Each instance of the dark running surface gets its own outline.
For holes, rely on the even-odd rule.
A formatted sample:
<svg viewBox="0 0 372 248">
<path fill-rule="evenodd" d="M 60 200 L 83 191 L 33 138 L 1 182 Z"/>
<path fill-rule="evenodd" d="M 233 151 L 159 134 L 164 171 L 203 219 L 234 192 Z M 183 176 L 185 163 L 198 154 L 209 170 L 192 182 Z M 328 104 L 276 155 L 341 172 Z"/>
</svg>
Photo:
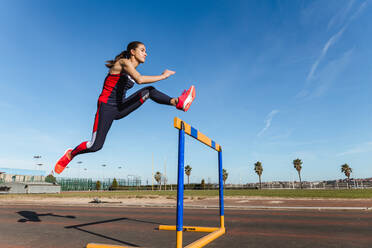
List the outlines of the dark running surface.
<svg viewBox="0 0 372 248">
<path fill-rule="evenodd" d="M 175 209 L 161 208 L 76 207 L 32 206 L 8 206 L 0 206 L 0 248 L 35 247 L 41 248 L 46 247 L 70 247 L 68 248 L 83 247 L 88 243 L 96 243 L 113 244 L 140 247 L 176 247 L 176 234 L 172 231 L 162 231 L 156 230 L 159 224 L 175 224 L 176 218 Z M 308 211 L 270 210 L 225 210 L 227 233 L 205 247 L 227 247 L 231 248 L 238 247 L 260 248 L 277 247 L 372 247 L 372 211 L 322 211 L 314 210 Z M 184 224 L 196 226 L 218 226 L 218 209 L 184 209 Z M 204 233 L 184 233 L 184 246 L 205 235 Z"/>
</svg>

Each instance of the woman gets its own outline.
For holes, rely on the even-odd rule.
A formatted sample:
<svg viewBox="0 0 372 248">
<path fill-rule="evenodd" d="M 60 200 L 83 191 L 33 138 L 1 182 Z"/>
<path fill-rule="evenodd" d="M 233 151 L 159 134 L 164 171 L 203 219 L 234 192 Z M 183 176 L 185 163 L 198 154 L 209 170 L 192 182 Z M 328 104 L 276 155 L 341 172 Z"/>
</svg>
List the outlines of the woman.
<svg viewBox="0 0 372 248">
<path fill-rule="evenodd" d="M 114 120 L 118 120 L 126 116 L 141 106 L 148 98 L 160 104 L 171 105 L 183 111 L 187 111 L 195 97 L 195 89 L 192 85 L 188 91 L 184 91 L 178 98 L 172 98 L 150 86 L 144 87 L 126 98 L 126 91 L 133 87 L 134 83 L 141 84 L 153 83 L 167 78 L 176 72 L 166 69 L 161 75 L 155 76 L 145 76 L 140 74 L 136 69 L 139 64 L 144 63 L 147 56 L 145 45 L 141 42 L 135 41 L 128 44 L 127 49 L 114 58 L 114 60 L 107 61 L 106 65 L 110 70 L 105 80 L 102 92 L 99 96 L 93 129 L 92 140 L 83 142 L 74 149 L 68 149 L 55 165 L 55 172 L 59 174 L 63 171 L 71 160 L 76 156 L 80 154 L 98 151 L 102 148 L 107 134 Z"/>
</svg>

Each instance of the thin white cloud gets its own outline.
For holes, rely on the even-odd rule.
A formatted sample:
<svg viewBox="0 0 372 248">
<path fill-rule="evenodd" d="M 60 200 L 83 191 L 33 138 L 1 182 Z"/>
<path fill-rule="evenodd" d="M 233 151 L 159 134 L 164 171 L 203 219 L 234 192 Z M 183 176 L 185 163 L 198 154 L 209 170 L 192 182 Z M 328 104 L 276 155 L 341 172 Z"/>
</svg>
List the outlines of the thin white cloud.
<svg viewBox="0 0 372 248">
<path fill-rule="evenodd" d="M 355 2 L 355 0 L 350 0 L 352 1 L 348 1 L 348 3 L 344 8 L 331 18 L 328 24 L 328 30 L 337 25 L 344 22 L 347 16 L 352 8 L 352 7 Z"/>
<path fill-rule="evenodd" d="M 306 79 L 307 82 L 311 80 L 318 66 L 321 61 L 326 55 L 328 51 L 328 50 L 341 36 L 345 30 L 347 26 L 347 24 L 346 24 L 335 34 L 329 39 L 323 47 L 322 52 L 320 55 L 313 64 L 309 73 Z"/>
<path fill-rule="evenodd" d="M 344 152 L 336 154 L 339 156 L 352 155 L 360 153 L 371 152 L 372 150 L 372 142 L 367 142 L 357 145 L 350 149 Z"/>
<path fill-rule="evenodd" d="M 359 6 L 358 10 L 354 13 L 350 19 L 350 21 L 351 21 L 359 16 L 366 7 L 368 3 L 367 2 L 366 0 L 365 2 L 364 2 Z"/>
<path fill-rule="evenodd" d="M 349 19 L 345 21 L 346 17 L 349 13 L 353 5 L 354 1 L 351 1 L 343 10 L 341 13 L 332 18 L 328 24 L 328 27 L 332 26 L 336 22 L 336 18 L 340 22 L 344 22 L 343 26 L 339 30 L 339 31 L 333 34 L 327 41 L 324 45 L 320 54 L 311 66 L 310 70 L 306 78 L 306 87 L 299 92 L 296 96 L 297 98 L 310 97 L 308 96 L 321 95 L 319 92 L 323 92 L 327 89 L 326 85 L 321 85 L 315 89 L 316 93 L 306 88 L 310 86 L 310 82 L 314 81 L 313 79 L 318 70 L 319 67 L 322 61 L 326 56 L 328 51 L 341 37 L 350 24 L 354 19 L 360 15 L 367 5 L 366 1 L 360 4 L 357 10 L 353 13 Z M 328 64 L 325 65 L 328 66 Z"/>
<path fill-rule="evenodd" d="M 308 96 L 309 98 L 318 97 L 322 95 L 328 90 L 330 89 L 332 85 L 337 79 L 341 73 L 342 73 L 349 63 L 351 59 L 353 52 L 354 49 L 351 49 L 351 50 L 344 52 L 340 58 L 330 61 L 319 73 L 320 77 L 312 92 Z"/>
<path fill-rule="evenodd" d="M 265 122 L 265 126 L 257 135 L 257 136 L 261 136 L 271 125 L 272 120 L 274 116 L 278 113 L 280 112 L 277 110 L 272 110 L 267 116 Z"/>
</svg>

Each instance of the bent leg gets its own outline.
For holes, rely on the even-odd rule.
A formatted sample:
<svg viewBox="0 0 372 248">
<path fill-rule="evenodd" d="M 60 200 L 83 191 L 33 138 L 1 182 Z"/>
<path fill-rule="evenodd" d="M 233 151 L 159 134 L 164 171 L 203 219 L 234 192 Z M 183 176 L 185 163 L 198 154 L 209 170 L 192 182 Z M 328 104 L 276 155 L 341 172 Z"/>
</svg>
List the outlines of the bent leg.
<svg viewBox="0 0 372 248">
<path fill-rule="evenodd" d="M 104 103 L 99 102 L 97 108 L 93 129 L 92 137 L 91 141 L 87 141 L 83 142 L 74 149 L 71 153 L 72 158 L 79 154 L 94 152 L 100 150 L 103 146 L 107 134 L 111 126 L 115 116 L 117 113 L 116 109 Z"/>
<path fill-rule="evenodd" d="M 160 104 L 168 105 L 172 105 L 171 100 L 172 98 L 165 94 L 157 90 L 152 86 L 148 86 L 141 89 L 131 95 L 127 98 L 125 100 L 122 104 L 119 105 L 119 112 L 115 119 L 120 119 L 126 116 L 138 108 L 149 98 L 154 101 Z"/>
</svg>

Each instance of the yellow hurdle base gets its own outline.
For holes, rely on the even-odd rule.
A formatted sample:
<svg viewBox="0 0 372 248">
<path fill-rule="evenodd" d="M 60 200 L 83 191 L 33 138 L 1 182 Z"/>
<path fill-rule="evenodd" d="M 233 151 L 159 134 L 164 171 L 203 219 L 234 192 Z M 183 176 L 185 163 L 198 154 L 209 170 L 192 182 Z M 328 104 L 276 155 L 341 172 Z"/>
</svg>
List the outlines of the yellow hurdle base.
<svg viewBox="0 0 372 248">
<path fill-rule="evenodd" d="M 88 244 L 87 244 L 86 248 L 133 248 L 133 246 L 124 246 L 116 245 L 100 244 L 94 243 L 90 243 Z"/>
<path fill-rule="evenodd" d="M 221 236 L 225 233 L 225 228 L 219 228 L 219 229 L 198 240 L 186 246 L 185 248 L 199 248 L 204 246 L 208 244 L 214 240 Z"/>
<path fill-rule="evenodd" d="M 194 232 L 213 232 L 220 229 L 221 228 L 213 227 L 205 227 L 187 226 L 183 226 L 183 231 Z M 176 230 L 176 226 L 174 225 L 159 225 L 159 230 L 165 230 L 174 231 Z"/>
<path fill-rule="evenodd" d="M 199 248 L 204 246 L 216 239 L 224 234 L 225 234 L 226 230 L 224 227 L 203 227 L 187 226 L 183 226 L 183 231 L 196 232 L 209 232 L 210 234 L 184 247 L 187 248 Z M 167 230 L 172 231 L 176 230 L 176 226 L 174 225 L 159 225 L 159 230 Z M 182 247 L 182 232 L 180 231 L 181 232 L 177 232 L 177 248 Z M 180 237 L 178 237 L 179 235 L 180 233 Z"/>
</svg>

